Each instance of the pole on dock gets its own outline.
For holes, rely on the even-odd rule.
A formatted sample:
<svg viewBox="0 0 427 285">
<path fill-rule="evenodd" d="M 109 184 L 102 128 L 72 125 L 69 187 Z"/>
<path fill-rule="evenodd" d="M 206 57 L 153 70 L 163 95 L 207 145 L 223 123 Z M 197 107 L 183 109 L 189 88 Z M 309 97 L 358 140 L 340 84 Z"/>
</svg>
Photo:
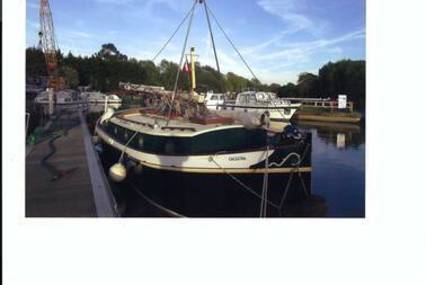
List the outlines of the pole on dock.
<svg viewBox="0 0 427 285">
<path fill-rule="evenodd" d="M 49 115 L 51 115 L 53 114 L 54 96 L 54 92 L 52 88 L 48 88 L 47 90 L 48 94 L 49 110 L 48 109 Z"/>
<path fill-rule="evenodd" d="M 105 98 L 104 109 L 104 113 L 108 112 L 107 111 L 108 105 L 108 97 L 106 94 Z"/>
</svg>

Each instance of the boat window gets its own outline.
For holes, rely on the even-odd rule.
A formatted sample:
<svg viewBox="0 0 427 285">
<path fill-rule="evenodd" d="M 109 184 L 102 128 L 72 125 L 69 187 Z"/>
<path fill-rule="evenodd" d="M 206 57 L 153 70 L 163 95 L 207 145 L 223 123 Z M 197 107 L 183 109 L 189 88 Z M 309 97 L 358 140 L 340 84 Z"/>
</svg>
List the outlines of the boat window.
<svg viewBox="0 0 427 285">
<path fill-rule="evenodd" d="M 144 141 L 143 136 L 141 133 L 139 136 L 138 134 L 138 144 L 141 149 L 143 146 Z"/>
<path fill-rule="evenodd" d="M 250 95 L 249 98 L 249 102 L 250 104 L 255 103 L 256 103 L 256 96 L 254 95 Z"/>
<path fill-rule="evenodd" d="M 239 98 L 239 103 L 243 104 L 247 104 L 248 102 L 248 100 L 247 95 L 240 95 Z"/>
<path fill-rule="evenodd" d="M 224 96 L 222 94 L 220 97 L 220 100 L 224 100 Z"/>
<path fill-rule="evenodd" d="M 211 100 L 218 100 L 218 96 L 216 95 L 212 95 Z"/>
<path fill-rule="evenodd" d="M 172 140 L 170 140 L 165 143 L 165 150 L 164 150 L 167 155 L 171 155 L 175 153 L 175 146 Z"/>
</svg>

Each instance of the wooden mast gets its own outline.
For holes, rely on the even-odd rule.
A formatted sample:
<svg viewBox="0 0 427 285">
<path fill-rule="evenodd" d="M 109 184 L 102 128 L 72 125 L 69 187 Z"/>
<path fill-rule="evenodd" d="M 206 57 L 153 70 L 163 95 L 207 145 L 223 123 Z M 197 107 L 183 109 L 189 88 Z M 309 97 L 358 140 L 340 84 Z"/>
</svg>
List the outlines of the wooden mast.
<svg viewBox="0 0 427 285">
<path fill-rule="evenodd" d="M 191 90 L 191 95 L 194 96 L 195 91 L 196 87 L 195 62 L 195 56 L 196 58 L 195 52 L 195 48 L 193 47 L 192 46 L 190 50 L 191 66 L 191 85 L 192 83 Z"/>
</svg>

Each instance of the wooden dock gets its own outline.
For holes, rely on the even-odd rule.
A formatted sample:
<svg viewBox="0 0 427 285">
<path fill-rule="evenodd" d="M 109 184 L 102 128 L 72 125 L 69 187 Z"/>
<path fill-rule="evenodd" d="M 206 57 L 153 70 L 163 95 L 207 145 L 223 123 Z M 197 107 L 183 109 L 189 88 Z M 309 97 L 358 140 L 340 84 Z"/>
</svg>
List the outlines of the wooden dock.
<svg viewBox="0 0 427 285">
<path fill-rule="evenodd" d="M 117 216 L 116 205 L 107 181 L 96 153 L 93 148 L 85 120 L 80 110 L 68 110 L 66 114 L 62 114 L 55 122 L 59 130 L 48 139 L 34 146 L 26 158 L 26 217 L 112 217 Z"/>
<path fill-rule="evenodd" d="M 334 100 L 317 98 L 286 98 L 294 103 L 301 103 L 301 107 L 297 111 L 294 116 L 295 120 L 307 121 L 328 122 L 351 123 L 359 123 L 361 120 L 361 113 L 354 111 L 354 103 L 350 101 L 346 102 L 345 108 L 339 108 L 338 101 Z"/>
</svg>

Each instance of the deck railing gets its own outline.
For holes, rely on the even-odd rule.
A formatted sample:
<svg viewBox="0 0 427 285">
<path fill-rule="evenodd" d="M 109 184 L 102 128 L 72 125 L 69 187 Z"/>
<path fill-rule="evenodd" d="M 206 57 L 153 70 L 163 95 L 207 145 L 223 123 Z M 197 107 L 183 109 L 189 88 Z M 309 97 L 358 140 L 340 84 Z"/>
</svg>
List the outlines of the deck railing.
<svg viewBox="0 0 427 285">
<path fill-rule="evenodd" d="M 347 101 L 346 106 L 345 108 L 338 108 L 338 101 L 318 101 L 314 102 L 307 101 L 303 102 L 301 108 L 303 111 L 304 107 L 314 108 L 324 109 L 328 109 L 332 112 L 335 111 L 342 110 L 350 112 L 353 112 L 354 108 L 354 103 L 350 101 Z"/>
</svg>

